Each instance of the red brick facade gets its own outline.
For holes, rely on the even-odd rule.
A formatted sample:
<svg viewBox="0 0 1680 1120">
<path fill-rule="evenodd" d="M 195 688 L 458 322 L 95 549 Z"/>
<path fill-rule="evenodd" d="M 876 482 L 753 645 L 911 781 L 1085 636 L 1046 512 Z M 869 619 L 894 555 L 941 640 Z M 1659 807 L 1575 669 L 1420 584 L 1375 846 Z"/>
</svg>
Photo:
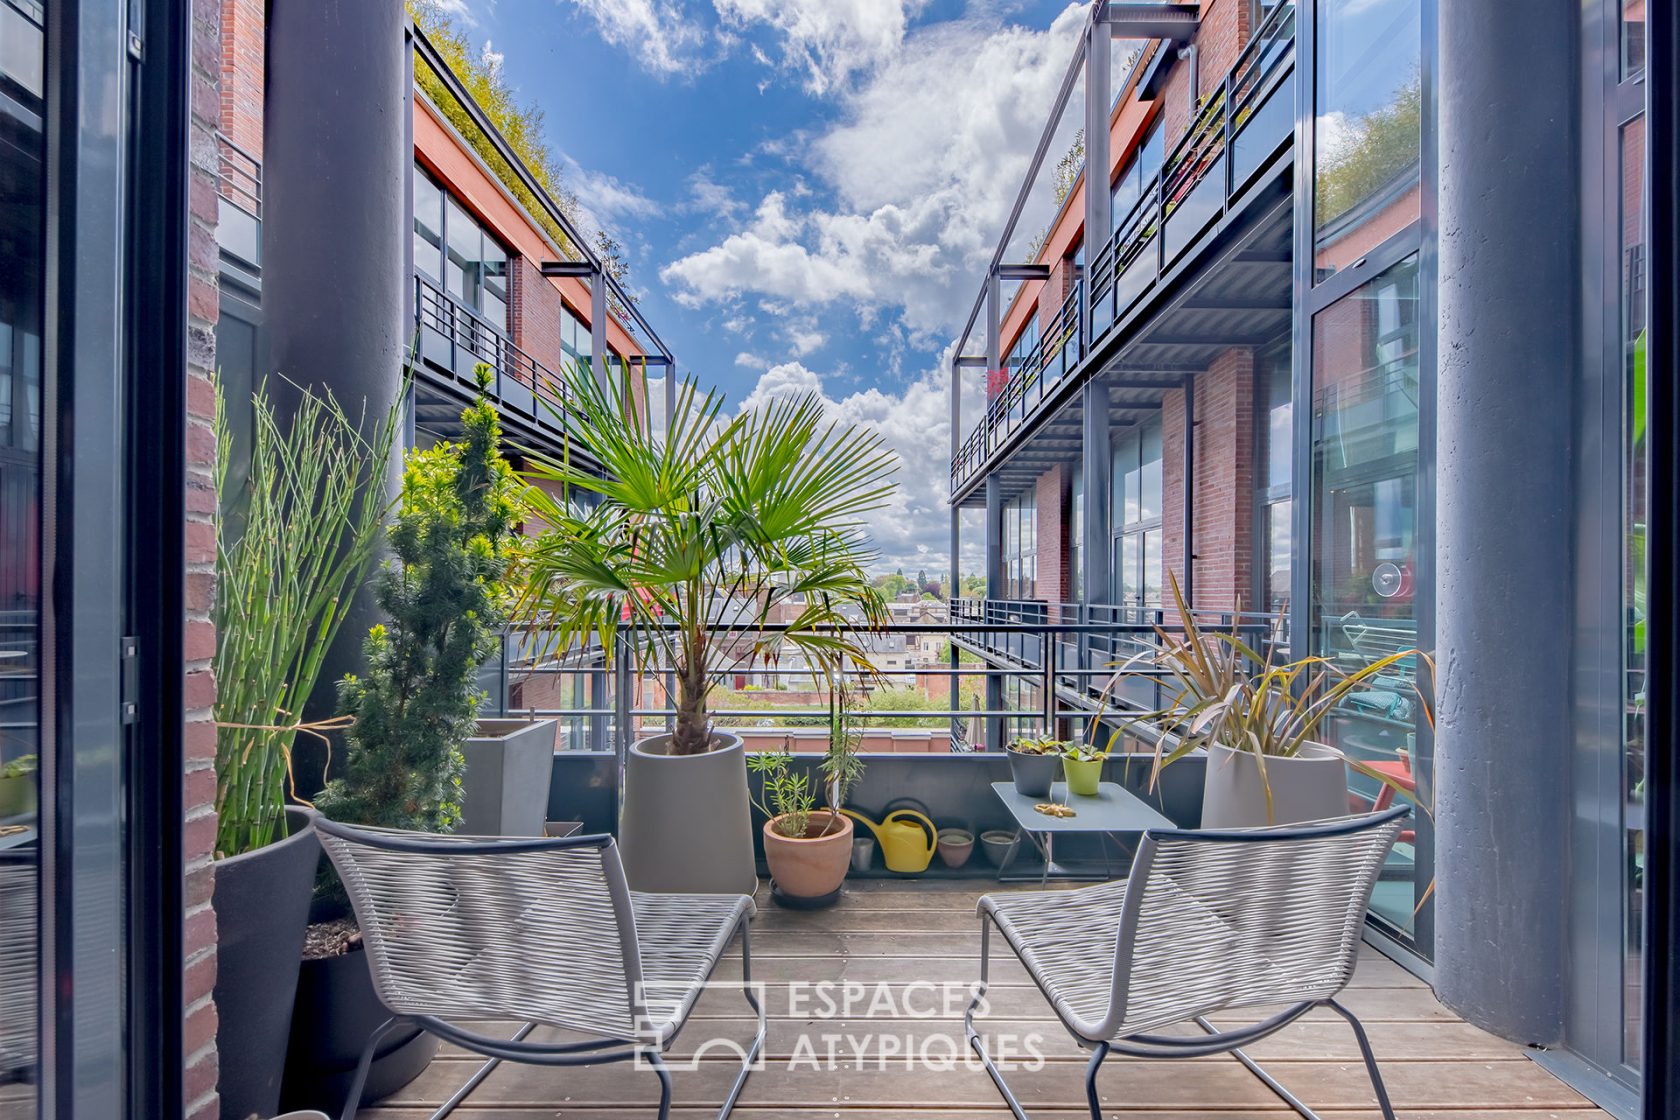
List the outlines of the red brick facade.
<svg viewBox="0 0 1680 1120">
<path fill-rule="evenodd" d="M 1253 541 L 1255 467 L 1254 360 L 1250 349 L 1231 349 L 1194 378 L 1195 414 L 1193 478 L 1194 522 L 1191 538 L 1191 605 L 1200 609 L 1232 609 L 1252 606 L 1254 598 Z M 1163 461 L 1163 566 L 1184 584 L 1184 457 L 1186 412 L 1185 389 L 1165 393 L 1162 411 Z"/>
<path fill-rule="evenodd" d="M 510 324 L 514 343 L 548 369 L 558 373 L 562 366 L 561 327 L 562 302 L 561 294 L 539 271 L 537 267 L 527 256 L 514 257 L 510 311 Z"/>
<path fill-rule="evenodd" d="M 1250 0 L 1205 0 L 1200 6 L 1200 24 L 1195 43 L 1198 54 L 1198 103 L 1219 86 L 1246 42 L 1250 31 Z M 1165 150 L 1169 152 L 1187 130 L 1190 115 L 1188 93 L 1190 67 L 1185 61 L 1174 62 L 1163 96 Z"/>
<path fill-rule="evenodd" d="M 220 0 L 220 111 L 217 125 L 222 133 L 260 161 L 263 150 L 265 60 L 266 0 Z"/>
<path fill-rule="evenodd" d="M 211 901 L 214 873 L 213 850 L 216 833 L 213 706 L 217 686 L 210 666 L 215 634 L 209 614 L 215 592 L 214 578 L 216 506 L 212 478 L 216 445 L 210 428 L 215 408 L 210 378 L 216 364 L 215 324 L 218 318 L 218 251 L 214 237 L 218 210 L 213 136 L 220 123 L 210 115 L 216 105 L 225 116 L 228 106 L 217 98 L 219 80 L 227 64 L 227 41 L 221 19 L 228 9 L 255 6 L 259 19 L 256 47 L 260 67 L 262 0 L 194 0 L 192 28 L 192 95 L 188 304 L 187 434 L 185 555 L 186 573 L 184 757 L 184 850 L 186 882 L 184 925 L 184 1113 L 189 1120 L 214 1117 L 218 1114 L 215 986 L 217 927 Z M 260 151 L 261 127 L 258 115 L 255 141 Z"/>
<path fill-rule="evenodd" d="M 1037 597 L 1053 604 L 1075 599 L 1070 578 L 1070 542 L 1068 537 L 1071 472 L 1065 465 L 1058 465 L 1040 476 L 1036 483 L 1035 500 L 1037 544 Z"/>
</svg>

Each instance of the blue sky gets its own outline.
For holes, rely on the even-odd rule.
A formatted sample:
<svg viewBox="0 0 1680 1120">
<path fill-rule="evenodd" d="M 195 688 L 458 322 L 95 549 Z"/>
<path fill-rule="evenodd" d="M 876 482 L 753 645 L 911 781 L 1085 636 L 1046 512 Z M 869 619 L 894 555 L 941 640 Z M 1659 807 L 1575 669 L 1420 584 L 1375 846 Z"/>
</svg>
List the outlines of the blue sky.
<svg viewBox="0 0 1680 1120">
<path fill-rule="evenodd" d="M 900 494 L 870 525 L 888 567 L 944 571 L 948 544 L 948 367 L 942 359 L 964 322 L 1076 40 L 1083 9 L 1052 0 L 444 0 L 459 26 L 497 58 L 521 99 L 545 109 L 548 134 L 590 219 L 625 243 L 640 304 L 687 372 L 744 406 L 776 393 L 821 392 L 835 416 L 876 427 L 901 456 Z M 1038 190 L 1016 241 L 1021 246 L 1049 220 L 1051 200 Z M 963 568 L 977 570 L 979 534 L 965 531 Z"/>
</svg>

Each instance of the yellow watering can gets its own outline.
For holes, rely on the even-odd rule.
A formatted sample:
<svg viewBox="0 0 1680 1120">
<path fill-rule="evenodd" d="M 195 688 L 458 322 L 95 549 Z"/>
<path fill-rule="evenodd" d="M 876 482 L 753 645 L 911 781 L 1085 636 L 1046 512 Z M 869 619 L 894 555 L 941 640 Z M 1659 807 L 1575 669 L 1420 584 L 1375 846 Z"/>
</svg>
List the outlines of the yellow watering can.
<svg viewBox="0 0 1680 1120">
<path fill-rule="evenodd" d="M 881 846 L 887 870 L 903 873 L 919 873 L 926 870 L 936 849 L 938 830 L 929 818 L 916 810 L 900 809 L 889 813 L 878 823 L 851 809 L 841 809 L 843 813 L 869 828 Z"/>
</svg>

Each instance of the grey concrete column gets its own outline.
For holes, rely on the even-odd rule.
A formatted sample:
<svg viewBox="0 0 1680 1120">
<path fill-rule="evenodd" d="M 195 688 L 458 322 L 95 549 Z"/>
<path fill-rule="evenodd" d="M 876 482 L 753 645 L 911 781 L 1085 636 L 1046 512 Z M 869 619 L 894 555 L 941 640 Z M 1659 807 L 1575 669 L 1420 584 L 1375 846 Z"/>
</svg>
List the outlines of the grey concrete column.
<svg viewBox="0 0 1680 1120">
<path fill-rule="evenodd" d="M 264 267 L 262 296 L 273 370 L 305 387 L 330 388 L 350 414 L 380 419 L 397 396 L 410 328 L 403 315 L 410 278 L 404 273 L 410 222 L 406 202 L 412 155 L 408 122 L 410 95 L 401 0 L 324 0 L 316 4 L 272 4 L 268 29 L 264 148 Z M 335 711 L 334 681 L 361 664 L 361 641 L 378 615 L 370 594 L 359 595 L 330 654 L 308 713 L 313 716 Z M 306 756 L 319 749 L 299 738 L 299 782 L 320 774 L 319 760 Z M 286 384 L 272 381 L 277 405 L 287 405 Z M 394 470 L 386 481 L 393 490 L 401 481 Z"/>
<path fill-rule="evenodd" d="M 1436 986 L 1440 999 L 1473 1023 L 1524 1043 L 1554 1043 L 1561 1037 L 1565 988 L 1571 731 L 1569 652 L 1572 591 L 1571 404 L 1578 362 L 1576 279 L 1579 274 L 1577 12 L 1569 5 L 1536 5 L 1524 0 L 1439 4 L 1440 46 L 1437 571 L 1438 731 L 1436 745 Z"/>
<path fill-rule="evenodd" d="M 1088 272 L 1107 242 L 1111 224 L 1109 182 L 1109 122 L 1112 97 L 1110 74 L 1111 66 L 1111 26 L 1100 17 L 1091 23 L 1085 63 L 1085 106 L 1084 121 L 1086 164 L 1085 218 L 1084 233 L 1086 267 Z"/>
<path fill-rule="evenodd" d="M 607 295 L 607 284 L 603 275 L 599 270 L 590 277 L 591 313 L 591 351 L 597 382 L 604 388 L 610 388 L 612 376 L 609 364 L 609 348 L 607 340 L 607 326 L 609 315 Z"/>
<path fill-rule="evenodd" d="M 1000 478 L 994 473 L 987 476 L 985 483 L 986 512 L 985 519 L 986 591 L 987 599 L 1003 598 L 1005 573 L 1002 545 L 1003 498 Z M 989 673 L 985 679 L 985 702 L 987 710 L 998 711 L 1003 707 L 1002 677 Z M 999 750 L 1004 748 L 1005 724 L 1001 716 L 986 719 L 988 749 Z M 1001 645 L 1004 637 L 997 634 L 991 644 Z"/>
<path fill-rule="evenodd" d="M 1083 565 L 1081 596 L 1086 604 L 1106 602 L 1110 598 L 1111 486 L 1111 445 L 1107 386 L 1100 378 L 1094 377 L 1082 388 L 1083 427 L 1082 434 L 1082 465 L 1084 496 Z"/>
</svg>

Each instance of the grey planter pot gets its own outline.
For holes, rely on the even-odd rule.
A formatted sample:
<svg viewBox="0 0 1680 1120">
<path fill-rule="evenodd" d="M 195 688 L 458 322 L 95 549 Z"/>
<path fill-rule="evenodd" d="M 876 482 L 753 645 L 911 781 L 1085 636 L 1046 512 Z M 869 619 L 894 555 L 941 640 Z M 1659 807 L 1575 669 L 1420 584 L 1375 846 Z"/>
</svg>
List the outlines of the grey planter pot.
<svg viewBox="0 0 1680 1120">
<path fill-rule="evenodd" d="M 1012 778 L 1018 792 L 1028 797 L 1048 797 L 1052 783 L 1061 775 L 1061 756 L 1057 754 L 1029 754 L 1006 750 Z"/>
<path fill-rule="evenodd" d="M 1202 828 L 1246 828 L 1299 823 L 1346 815 L 1349 811 L 1346 766 L 1342 758 L 1327 746 L 1307 743 L 1295 757 L 1267 757 L 1264 782 L 1253 755 L 1219 746 L 1209 747 L 1204 786 Z M 1272 796 L 1272 813 L 1268 820 L 1265 787 L 1269 783 Z"/>
<path fill-rule="evenodd" d="M 556 732 L 555 720 L 485 719 L 478 722 L 478 733 L 463 744 L 466 769 L 462 781 L 462 820 L 455 832 L 465 835 L 508 836 L 543 836 L 548 810 Z"/>
<path fill-rule="evenodd" d="M 628 885 L 641 892 L 753 894 L 757 886 L 745 754 L 741 739 L 724 731 L 713 733 L 714 750 L 695 756 L 668 755 L 669 736 L 654 736 L 632 744 L 626 760 L 625 795 L 619 838 Z"/>
</svg>

